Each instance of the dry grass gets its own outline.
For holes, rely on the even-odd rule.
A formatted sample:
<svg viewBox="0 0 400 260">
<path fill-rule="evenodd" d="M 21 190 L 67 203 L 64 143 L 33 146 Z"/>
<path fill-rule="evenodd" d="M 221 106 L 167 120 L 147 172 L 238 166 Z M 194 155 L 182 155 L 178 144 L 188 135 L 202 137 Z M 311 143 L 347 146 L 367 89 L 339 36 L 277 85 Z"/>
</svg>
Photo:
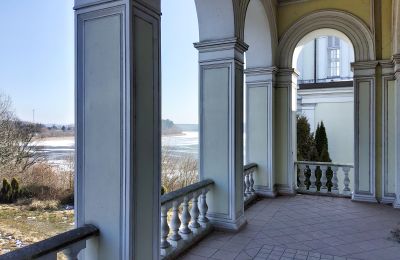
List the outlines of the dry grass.
<svg viewBox="0 0 400 260">
<path fill-rule="evenodd" d="M 165 189 L 166 193 L 174 191 L 182 188 L 199 181 L 198 172 L 198 164 L 197 160 L 189 155 L 181 157 L 174 155 L 168 147 L 163 147 L 162 156 L 162 185 Z"/>
<path fill-rule="evenodd" d="M 0 254 L 16 249 L 22 246 L 28 245 L 74 228 L 74 214 L 73 210 L 65 210 L 57 208 L 56 210 L 48 210 L 47 207 L 55 207 L 54 201 L 49 203 L 41 202 L 32 202 L 33 205 L 0 205 Z M 32 207 L 42 207 L 44 210 L 32 210 Z M 19 202 L 23 204 L 28 202 Z"/>
</svg>

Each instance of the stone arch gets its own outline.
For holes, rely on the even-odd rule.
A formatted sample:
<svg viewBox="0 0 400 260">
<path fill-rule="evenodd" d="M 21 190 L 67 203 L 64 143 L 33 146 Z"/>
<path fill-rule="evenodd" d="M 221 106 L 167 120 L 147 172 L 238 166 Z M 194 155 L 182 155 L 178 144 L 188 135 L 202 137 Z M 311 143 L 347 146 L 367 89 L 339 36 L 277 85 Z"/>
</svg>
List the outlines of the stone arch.
<svg viewBox="0 0 400 260">
<path fill-rule="evenodd" d="M 321 10 L 309 14 L 300 19 L 286 31 L 280 40 L 279 45 L 279 49 L 280 53 L 279 62 L 280 67 L 285 68 L 292 68 L 292 58 L 296 47 L 301 40 L 309 33 L 320 29 L 334 29 L 346 35 L 351 42 L 354 48 L 355 62 L 375 60 L 375 50 L 373 36 L 371 31 L 365 23 L 355 16 L 347 12 L 336 10 Z"/>
<path fill-rule="evenodd" d="M 247 68 L 266 67 L 272 67 L 275 63 L 275 52 L 277 45 L 277 30 L 275 14 L 271 5 L 272 4 L 270 0 L 253 0 L 248 4 L 244 27 L 244 41 L 250 46 L 246 53 L 247 60 L 246 61 Z"/>
</svg>

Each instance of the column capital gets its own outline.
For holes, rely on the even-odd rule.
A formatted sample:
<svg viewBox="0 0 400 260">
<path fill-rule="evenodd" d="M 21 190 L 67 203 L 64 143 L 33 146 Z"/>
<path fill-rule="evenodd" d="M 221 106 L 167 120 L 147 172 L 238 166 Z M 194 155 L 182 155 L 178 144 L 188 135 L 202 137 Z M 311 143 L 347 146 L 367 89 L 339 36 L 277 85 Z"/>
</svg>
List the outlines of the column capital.
<svg viewBox="0 0 400 260">
<path fill-rule="evenodd" d="M 376 72 L 376 68 L 379 63 L 380 62 L 375 60 L 373 61 L 363 61 L 355 62 L 351 63 L 351 67 L 353 72 L 354 72 L 354 78 L 371 76 L 375 76 Z"/>
<path fill-rule="evenodd" d="M 244 52 L 248 49 L 248 45 L 240 39 L 234 37 L 232 38 L 228 38 L 215 40 L 205 41 L 194 43 L 194 47 L 199 51 L 199 60 L 200 64 L 208 62 L 218 62 L 226 60 L 235 60 L 243 64 L 244 62 Z"/>
<path fill-rule="evenodd" d="M 393 76 L 394 74 L 394 61 L 390 59 L 391 60 L 380 60 L 379 63 L 382 69 L 382 76 Z"/>
<path fill-rule="evenodd" d="M 247 76 L 266 75 L 275 75 L 277 74 L 279 70 L 278 67 L 274 66 L 270 66 L 272 67 L 261 67 L 247 68 L 244 72 L 246 75 Z"/>
<path fill-rule="evenodd" d="M 297 79 L 299 75 L 299 73 L 296 69 L 292 68 L 280 68 L 277 74 L 277 79 L 278 85 L 277 83 L 276 87 L 291 87 L 293 84 L 297 82 Z"/>
<path fill-rule="evenodd" d="M 396 79 L 400 79 L 400 53 L 398 54 L 394 54 L 392 58 L 393 59 L 394 69 L 394 74 Z"/>
<path fill-rule="evenodd" d="M 234 49 L 242 53 L 243 53 L 248 50 L 248 46 L 245 42 L 238 38 L 234 37 L 232 38 L 228 38 L 215 40 L 205 41 L 194 43 L 194 47 L 199 50 L 200 53 L 205 52 L 210 52 L 226 50 Z"/>
<path fill-rule="evenodd" d="M 275 81 L 276 74 L 278 73 L 278 69 L 275 65 L 270 67 L 259 67 L 247 68 L 244 72 L 246 75 L 246 84 L 254 84 L 252 85 L 267 84 L 271 82 L 271 81 Z"/>
</svg>

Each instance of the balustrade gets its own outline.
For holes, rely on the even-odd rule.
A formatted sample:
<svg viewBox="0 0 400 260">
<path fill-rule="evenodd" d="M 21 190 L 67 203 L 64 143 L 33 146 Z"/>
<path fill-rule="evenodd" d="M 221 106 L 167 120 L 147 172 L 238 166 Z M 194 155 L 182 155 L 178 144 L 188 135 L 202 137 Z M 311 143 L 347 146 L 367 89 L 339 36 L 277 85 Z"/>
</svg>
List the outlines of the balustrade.
<svg viewBox="0 0 400 260">
<path fill-rule="evenodd" d="M 161 218 L 160 237 L 161 241 L 160 246 L 160 252 L 162 259 L 172 259 L 178 255 L 193 244 L 196 240 L 205 235 L 210 231 L 210 224 L 207 215 L 208 210 L 207 199 L 207 194 L 211 186 L 214 182 L 211 180 L 205 180 L 200 182 L 193 184 L 179 190 L 166 194 L 161 197 Z"/>
<path fill-rule="evenodd" d="M 316 193 L 338 195 L 349 197 L 352 192 L 350 186 L 350 171 L 353 167 L 353 165 L 345 164 L 328 163 L 320 162 L 306 162 L 301 161 L 294 163 L 297 165 L 296 169 L 298 178 L 298 191 L 308 193 Z M 339 183 L 338 173 L 343 173 L 342 177 L 343 181 L 342 183 Z M 342 187 L 341 191 L 338 187 Z"/>
<path fill-rule="evenodd" d="M 258 165 L 253 163 L 244 166 L 243 176 L 244 183 L 243 181 L 244 187 L 244 198 L 245 204 L 247 204 L 256 197 L 254 186 L 254 175 L 257 169 Z"/>
</svg>

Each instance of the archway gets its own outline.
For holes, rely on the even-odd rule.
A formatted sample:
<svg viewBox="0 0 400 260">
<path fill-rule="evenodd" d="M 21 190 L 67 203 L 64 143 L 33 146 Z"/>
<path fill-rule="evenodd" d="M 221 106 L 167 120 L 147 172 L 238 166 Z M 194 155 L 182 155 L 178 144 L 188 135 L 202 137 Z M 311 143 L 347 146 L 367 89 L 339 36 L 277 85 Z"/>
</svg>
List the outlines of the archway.
<svg viewBox="0 0 400 260">
<path fill-rule="evenodd" d="M 314 192 L 315 186 L 310 184 L 309 175 L 316 173 L 315 180 L 318 192 L 330 192 L 349 196 L 354 187 L 354 171 L 352 167 L 354 163 L 354 104 L 353 75 L 350 64 L 354 62 L 354 49 L 350 40 L 341 32 L 331 29 L 319 29 L 308 34 L 299 42 L 294 52 L 292 63 L 299 75 L 296 100 L 297 104 L 297 121 L 295 126 L 297 135 L 294 141 L 297 145 L 297 174 L 298 192 Z M 325 165 L 334 165 L 336 179 L 333 179 L 332 167 L 325 169 Z M 311 170 L 318 164 L 322 164 L 316 168 L 317 172 Z M 304 176 L 304 167 L 309 168 Z M 350 182 L 345 187 L 345 180 Z M 345 168 L 337 166 L 349 165 Z M 321 138 L 321 128 L 324 133 Z"/>
<path fill-rule="evenodd" d="M 312 13 L 300 19 L 285 32 L 281 39 L 279 46 L 280 53 L 279 62 L 281 69 L 286 68 L 290 70 L 293 68 L 293 57 L 296 56 L 296 48 L 303 39 L 307 39 L 307 35 L 314 31 L 322 29 L 331 29 L 336 31 L 345 36 L 351 42 L 354 47 L 355 62 L 352 66 L 354 72 L 355 124 L 355 144 L 354 148 L 355 154 L 355 189 L 352 197 L 354 200 L 367 201 L 376 201 L 375 194 L 375 70 L 376 66 L 373 36 L 367 25 L 358 18 L 346 12 L 334 10 L 325 10 Z M 297 80 L 292 81 L 293 72 L 282 76 L 282 81 L 292 82 L 295 87 L 292 87 L 292 94 L 297 88 Z M 286 116 L 292 124 L 292 126 L 287 134 L 288 137 L 293 136 L 293 120 L 294 113 L 287 113 Z M 289 149 L 292 149 L 292 154 L 296 151 L 295 145 L 291 144 Z M 293 176 L 289 181 L 295 181 Z"/>
</svg>

